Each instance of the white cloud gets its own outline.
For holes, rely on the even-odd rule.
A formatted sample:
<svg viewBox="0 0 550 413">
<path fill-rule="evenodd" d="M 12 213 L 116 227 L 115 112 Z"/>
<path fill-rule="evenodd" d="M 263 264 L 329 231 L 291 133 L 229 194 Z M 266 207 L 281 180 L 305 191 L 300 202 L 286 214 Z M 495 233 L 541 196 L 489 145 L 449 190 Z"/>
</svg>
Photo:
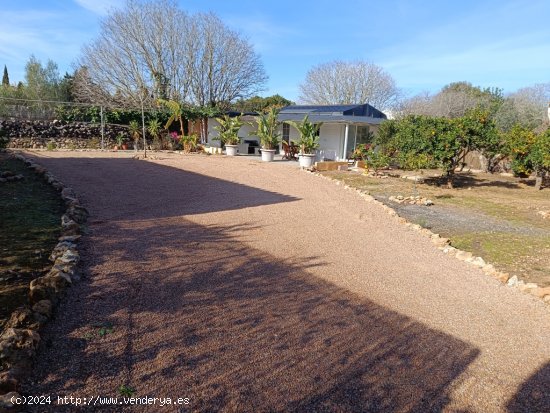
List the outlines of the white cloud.
<svg viewBox="0 0 550 413">
<path fill-rule="evenodd" d="M 82 7 L 96 14 L 100 15 L 104 15 L 112 9 L 122 6 L 124 2 L 123 0 L 75 0 L 76 3 Z"/>
</svg>

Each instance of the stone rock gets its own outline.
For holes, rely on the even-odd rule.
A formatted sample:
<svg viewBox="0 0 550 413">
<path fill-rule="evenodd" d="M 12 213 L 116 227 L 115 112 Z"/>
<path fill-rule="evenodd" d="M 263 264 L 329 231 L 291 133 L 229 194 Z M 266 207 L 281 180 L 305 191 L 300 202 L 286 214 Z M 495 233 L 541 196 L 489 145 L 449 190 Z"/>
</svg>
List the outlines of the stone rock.
<svg viewBox="0 0 550 413">
<path fill-rule="evenodd" d="M 0 372 L 0 394 L 2 394 L 17 390 L 19 384 L 17 379 L 11 370 L 10 370 Z"/>
<path fill-rule="evenodd" d="M 50 261 L 54 262 L 66 252 L 67 250 L 76 248 L 76 244 L 73 243 L 69 241 L 60 241 L 52 251 L 52 252 L 49 257 Z"/>
<path fill-rule="evenodd" d="M 483 272 L 490 275 L 494 274 L 496 271 L 496 270 L 492 264 L 487 264 L 482 267 Z"/>
<path fill-rule="evenodd" d="M 456 254 L 456 258 L 460 260 L 465 261 L 472 258 L 472 254 L 471 252 L 463 251 L 458 251 Z"/>
<path fill-rule="evenodd" d="M 85 223 L 89 215 L 87 209 L 81 206 L 75 205 L 71 205 L 68 210 L 67 213 L 68 217 L 79 224 L 81 224 Z"/>
<path fill-rule="evenodd" d="M 13 403 L 12 404 L 12 399 L 20 397 L 19 393 L 18 393 L 14 391 L 1 395 L 0 396 L 0 408 L 5 409 L 13 409 L 18 408 L 16 407 L 18 406 Z"/>
<path fill-rule="evenodd" d="M 537 296 L 538 297 L 543 298 L 547 296 L 550 296 L 550 287 L 538 287 L 533 291 L 533 295 Z"/>
<path fill-rule="evenodd" d="M 33 317 L 32 313 L 29 308 L 23 307 L 17 309 L 13 311 L 9 318 L 4 327 L 7 328 L 27 328 L 35 326 L 35 321 Z"/>
<path fill-rule="evenodd" d="M 67 264 L 75 264 L 75 265 L 79 262 L 80 258 L 78 252 L 73 249 L 67 249 L 56 261 L 56 263 Z"/>
<path fill-rule="evenodd" d="M 456 254 L 457 249 L 449 245 L 446 245 L 442 250 L 444 253 L 449 254 Z"/>
<path fill-rule="evenodd" d="M 485 266 L 486 264 L 482 257 L 472 257 L 474 258 L 470 261 L 468 261 L 472 264 L 481 268 Z"/>
<path fill-rule="evenodd" d="M 53 303 L 49 300 L 41 300 L 32 306 L 32 311 L 41 315 L 48 318 L 51 318 Z"/>
<path fill-rule="evenodd" d="M 540 211 L 538 211 L 537 214 L 542 215 L 540 216 L 544 219 L 550 219 L 550 210 L 546 211 L 542 210 Z"/>
<path fill-rule="evenodd" d="M 81 235 L 71 235 L 69 236 L 62 236 L 58 238 L 58 241 L 62 242 L 66 241 L 74 244 L 74 242 L 78 241 L 81 237 Z"/>
<path fill-rule="evenodd" d="M 507 284 L 510 278 L 509 274 L 507 273 L 497 271 L 491 276 L 494 278 L 505 284 Z M 517 280 L 517 277 L 516 278 Z"/>
<path fill-rule="evenodd" d="M 48 282 L 46 281 L 45 277 L 38 277 L 30 282 L 29 289 L 29 299 L 31 303 L 35 303 L 47 299 L 53 299 L 55 295 L 55 291 L 50 287 Z"/>
<path fill-rule="evenodd" d="M 37 348 L 40 341 L 40 337 L 38 333 L 30 329 L 23 329 L 7 328 L 0 338 L 0 358 L 5 365 L 12 366 L 24 369 L 30 368 L 32 362 L 32 358 L 35 354 Z"/>
<path fill-rule="evenodd" d="M 506 284 L 507 286 L 512 287 L 516 287 L 519 285 L 519 281 L 518 277 L 514 275 L 510 278 L 508 280 Z"/>
<path fill-rule="evenodd" d="M 538 285 L 535 283 L 523 283 L 517 286 L 522 291 L 530 293 L 534 293 L 538 288 Z"/>
</svg>

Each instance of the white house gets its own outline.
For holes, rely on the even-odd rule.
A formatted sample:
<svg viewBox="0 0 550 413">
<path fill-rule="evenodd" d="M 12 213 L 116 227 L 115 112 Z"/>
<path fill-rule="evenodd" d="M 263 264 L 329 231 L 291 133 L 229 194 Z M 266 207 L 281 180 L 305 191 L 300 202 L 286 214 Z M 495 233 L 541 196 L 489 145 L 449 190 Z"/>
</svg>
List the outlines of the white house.
<svg viewBox="0 0 550 413">
<path fill-rule="evenodd" d="M 368 104 L 359 104 L 357 105 L 331 105 L 327 106 L 315 105 L 298 105 L 288 106 L 282 109 L 279 114 L 279 120 L 283 122 L 288 121 L 302 121 L 306 115 L 312 123 L 322 123 L 319 133 L 319 147 L 317 154 L 317 160 L 347 160 L 358 145 L 368 142 L 370 132 L 375 133 L 379 124 L 387 118 L 385 114 Z M 240 153 L 257 153 L 256 145 L 260 146 L 258 138 L 249 134 L 255 129 L 253 125 L 245 124 L 238 133 L 241 139 Z M 283 123 L 281 130 L 283 140 L 290 141 L 296 141 L 300 138 L 298 132 L 287 123 Z M 214 128 L 218 122 L 211 118 L 208 123 L 208 143 L 213 146 L 220 146 L 220 142 L 216 140 L 217 132 Z M 248 113 L 243 115 L 243 120 L 247 122 L 254 122 L 253 114 Z"/>
</svg>

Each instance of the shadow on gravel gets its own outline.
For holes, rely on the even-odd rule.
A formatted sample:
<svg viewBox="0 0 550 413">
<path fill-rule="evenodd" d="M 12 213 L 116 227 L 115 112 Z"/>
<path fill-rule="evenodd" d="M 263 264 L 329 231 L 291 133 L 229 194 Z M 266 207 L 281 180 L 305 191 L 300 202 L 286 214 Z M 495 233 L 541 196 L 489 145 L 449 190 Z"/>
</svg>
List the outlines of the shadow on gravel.
<svg viewBox="0 0 550 413">
<path fill-rule="evenodd" d="M 479 354 L 477 348 L 312 275 L 311 269 L 326 265 L 321 256 L 303 257 L 299 252 L 283 261 L 240 241 L 258 229 L 253 226 L 224 227 L 199 225 L 184 219 L 185 215 L 294 201 L 294 198 L 143 161 L 103 159 L 59 159 L 75 171 L 67 180 L 90 206 L 94 231 L 81 242 L 85 278 L 73 287 L 56 312 L 56 318 L 44 330 L 42 347 L 31 379 L 21 389 L 27 395 L 117 396 L 121 384 L 135 389 L 134 397 L 190 397 L 189 410 L 155 406 L 95 406 L 94 411 L 300 412 L 439 412 L 448 404 L 452 384 Z M 83 407 L 67 406 L 25 406 L 30 411 L 72 412 Z M 110 177 L 120 185 L 106 181 Z"/>
<path fill-rule="evenodd" d="M 59 167 L 65 170 L 61 178 L 65 183 L 74 188 L 85 205 L 89 207 L 92 216 L 91 223 L 95 220 L 120 220 L 153 219 L 239 209 L 299 200 L 297 198 L 199 174 L 160 164 L 141 160 L 109 158 L 46 158 L 42 156 L 36 160 L 58 176 Z"/>
<path fill-rule="evenodd" d="M 545 413 L 550 411 L 550 363 L 548 363 L 539 370 L 523 384 L 513 399 L 508 403 L 508 411 L 511 413 Z"/>
<path fill-rule="evenodd" d="M 33 381 L 38 384 L 25 388 L 28 394 L 95 394 L 117 396 L 117 387 L 127 383 L 137 390 L 133 396 L 190 397 L 190 412 L 440 412 L 448 405 L 451 385 L 480 353 L 475 347 L 311 275 L 311 268 L 325 265 L 320 257 L 281 260 L 236 241 L 231 234 L 237 229 L 197 225 L 182 219 L 167 219 L 144 223 L 119 223 L 106 227 L 102 237 L 85 241 L 85 253 L 101 258 L 84 269 L 95 276 L 86 278 L 74 288 L 58 312 L 57 320 L 46 328 L 45 338 L 49 345 L 38 360 Z M 87 341 L 81 338 L 87 325 L 101 320 L 113 325 L 113 334 Z M 100 411 L 178 411 L 156 406 L 111 407 Z M 64 406 L 50 411 L 74 411 L 74 406 Z M 116 261 L 111 272 L 100 268 Z M 112 241 L 122 233 L 125 240 Z"/>
</svg>

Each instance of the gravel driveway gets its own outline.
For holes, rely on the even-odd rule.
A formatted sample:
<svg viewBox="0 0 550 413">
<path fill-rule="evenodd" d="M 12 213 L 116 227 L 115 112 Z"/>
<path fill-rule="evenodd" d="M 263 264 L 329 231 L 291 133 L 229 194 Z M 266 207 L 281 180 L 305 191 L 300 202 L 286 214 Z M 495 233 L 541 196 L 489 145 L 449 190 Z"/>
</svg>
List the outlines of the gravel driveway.
<svg viewBox="0 0 550 413">
<path fill-rule="evenodd" d="M 188 404 L 123 406 L 38 406 L 28 411 L 45 412 L 106 411 L 149 412 L 539 412 L 550 411 L 550 309 L 539 300 L 501 285 L 471 266 L 441 253 L 424 237 L 400 225 L 376 204 L 368 203 L 353 192 L 282 162 L 266 164 L 249 157 L 191 156 L 162 154 L 152 161 L 134 160 L 122 153 L 44 152 L 30 154 L 78 193 L 90 211 L 89 232 L 81 244 L 83 278 L 70 291 L 45 331 L 33 378 L 24 383 L 23 394 L 82 397 L 117 397 L 122 389 L 135 397 L 188 398 Z"/>
</svg>

